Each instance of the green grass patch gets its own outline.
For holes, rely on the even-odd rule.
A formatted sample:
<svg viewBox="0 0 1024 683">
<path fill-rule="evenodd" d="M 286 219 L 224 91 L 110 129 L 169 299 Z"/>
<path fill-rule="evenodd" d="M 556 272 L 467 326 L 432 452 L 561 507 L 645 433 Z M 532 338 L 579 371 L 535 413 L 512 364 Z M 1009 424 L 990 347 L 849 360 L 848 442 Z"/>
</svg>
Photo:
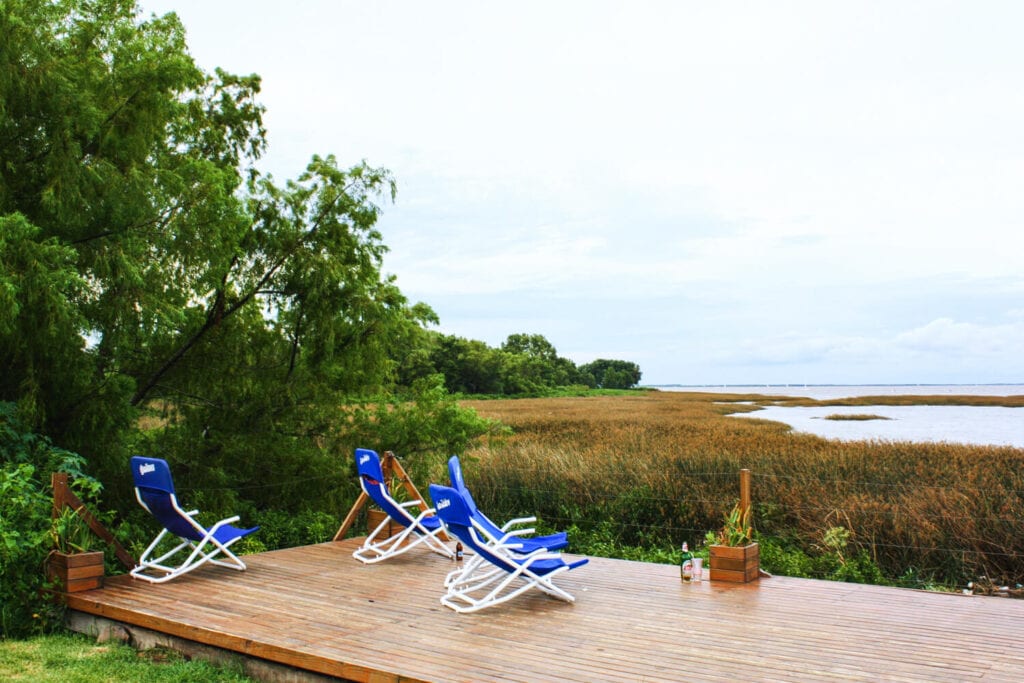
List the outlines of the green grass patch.
<svg viewBox="0 0 1024 683">
<path fill-rule="evenodd" d="M 252 680 L 236 669 L 218 667 L 203 661 L 186 659 L 176 652 L 164 649 L 138 651 L 127 645 L 113 643 L 97 644 L 94 639 L 79 634 L 57 634 L 36 637 L 26 640 L 0 640 L 0 680 L 38 683 L 107 683 L 111 681 L 145 681 L 149 683 L 182 683 L 187 682 L 246 683 Z"/>
</svg>

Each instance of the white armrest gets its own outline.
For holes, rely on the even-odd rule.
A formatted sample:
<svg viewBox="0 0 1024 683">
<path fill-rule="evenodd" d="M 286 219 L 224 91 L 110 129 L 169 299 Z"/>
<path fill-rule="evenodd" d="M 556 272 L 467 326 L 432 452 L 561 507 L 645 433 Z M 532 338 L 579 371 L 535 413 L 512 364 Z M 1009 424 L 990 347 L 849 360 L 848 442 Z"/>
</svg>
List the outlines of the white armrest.
<svg viewBox="0 0 1024 683">
<path fill-rule="evenodd" d="M 511 527 L 523 524 L 532 523 L 536 521 L 536 517 L 529 517 L 517 518 L 509 521 L 501 527 L 502 531 L 508 531 Z"/>
</svg>

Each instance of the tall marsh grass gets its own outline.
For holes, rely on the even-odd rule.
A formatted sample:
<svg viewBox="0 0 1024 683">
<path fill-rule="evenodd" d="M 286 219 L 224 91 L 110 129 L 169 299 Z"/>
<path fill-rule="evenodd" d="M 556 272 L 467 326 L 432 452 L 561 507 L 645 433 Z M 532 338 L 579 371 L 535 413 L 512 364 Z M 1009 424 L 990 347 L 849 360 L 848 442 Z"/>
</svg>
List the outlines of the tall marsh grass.
<svg viewBox="0 0 1024 683">
<path fill-rule="evenodd" d="M 891 581 L 910 575 L 947 585 L 961 585 L 982 575 L 1004 583 L 1024 582 L 1024 448 L 877 441 L 839 442 L 791 432 L 787 425 L 755 419 L 726 418 L 727 413 L 755 409 L 736 400 L 763 398 L 676 392 L 648 392 L 633 395 L 464 402 L 485 417 L 498 419 L 513 429 L 512 435 L 478 446 L 463 455 L 466 478 L 481 508 L 501 517 L 535 513 L 548 526 L 604 531 L 624 545 L 670 550 L 686 540 L 693 545 L 718 526 L 738 497 L 739 469 L 752 470 L 755 527 L 762 537 L 811 555 L 827 553 L 841 563 L 866 556 Z"/>
</svg>

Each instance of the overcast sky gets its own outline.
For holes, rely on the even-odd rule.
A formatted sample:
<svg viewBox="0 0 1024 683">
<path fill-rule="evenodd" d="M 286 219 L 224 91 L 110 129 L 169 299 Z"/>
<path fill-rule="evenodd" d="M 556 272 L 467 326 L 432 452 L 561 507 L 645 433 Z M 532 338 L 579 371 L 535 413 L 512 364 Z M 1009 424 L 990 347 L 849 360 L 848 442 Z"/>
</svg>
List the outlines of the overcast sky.
<svg viewBox="0 0 1024 683">
<path fill-rule="evenodd" d="M 385 266 L 411 301 L 425 301 L 440 315 L 440 331 L 499 346 L 511 333 L 539 333 L 577 364 L 609 357 L 639 363 L 645 383 L 1024 383 L 1024 3 L 987 1 L 855 2 L 517 2 L 142 0 L 144 13 L 176 11 L 188 30 L 190 50 L 202 69 L 261 74 L 270 148 L 260 166 L 281 182 L 298 175 L 313 154 L 336 154 L 343 166 L 365 161 L 391 170 L 399 183 L 396 203 L 386 205 L 379 227 L 389 248 Z"/>
</svg>

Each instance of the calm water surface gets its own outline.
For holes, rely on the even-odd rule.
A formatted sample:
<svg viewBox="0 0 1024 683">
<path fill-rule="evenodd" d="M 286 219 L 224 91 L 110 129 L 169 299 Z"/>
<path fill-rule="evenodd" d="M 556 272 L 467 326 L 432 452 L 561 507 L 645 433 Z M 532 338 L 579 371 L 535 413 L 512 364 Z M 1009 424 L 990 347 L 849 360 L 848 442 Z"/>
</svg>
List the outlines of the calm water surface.
<svg viewBox="0 0 1024 683">
<path fill-rule="evenodd" d="M 734 415 L 741 418 L 756 418 L 783 422 L 798 431 L 841 440 L 857 440 L 870 439 L 924 442 L 944 442 L 1024 447 L 1024 408 L 964 406 L 864 406 L 784 407 L 772 406 L 754 412 Z M 662 390 L 801 396 L 822 400 L 860 396 L 918 395 L 965 395 L 998 396 L 1024 395 L 1024 385 L 947 385 L 781 386 L 684 387 L 658 387 Z M 828 420 L 823 418 L 836 414 L 869 414 L 889 418 L 884 420 L 856 421 Z"/>
</svg>

